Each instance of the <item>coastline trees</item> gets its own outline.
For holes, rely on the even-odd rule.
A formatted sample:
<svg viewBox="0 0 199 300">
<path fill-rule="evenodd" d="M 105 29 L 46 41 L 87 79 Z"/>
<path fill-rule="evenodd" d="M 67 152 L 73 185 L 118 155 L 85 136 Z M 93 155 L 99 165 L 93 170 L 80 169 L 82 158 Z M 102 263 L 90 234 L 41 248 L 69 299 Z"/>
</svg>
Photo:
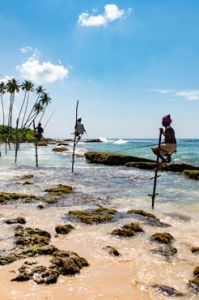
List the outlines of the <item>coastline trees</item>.
<svg viewBox="0 0 199 300">
<path fill-rule="evenodd" d="M 24 80 L 20 85 L 19 81 L 14 78 L 7 80 L 7 84 L 6 82 L 0 80 L 0 90 L 1 106 L 2 114 L 0 114 L 2 117 L 2 126 L 0 123 L 0 134 L 2 141 L 5 141 L 6 149 L 7 154 L 7 142 L 10 150 L 10 141 L 15 142 L 15 163 L 17 160 L 17 154 L 19 146 L 19 142 L 26 141 L 27 139 L 26 137 L 28 133 L 28 140 L 31 140 L 31 135 L 34 139 L 34 133 L 30 128 L 37 119 L 41 120 L 45 114 L 47 106 L 51 103 L 51 99 L 49 95 L 41 85 L 34 88 L 34 84 L 28 80 Z M 8 96 L 8 108 L 6 112 L 4 100 L 4 95 L 6 98 L 6 92 Z M 16 126 L 13 127 L 14 119 L 16 122 Z M 16 94 L 20 96 L 15 99 Z M 7 118 L 7 127 L 5 124 Z M 34 100 L 35 95 L 36 95 L 36 99 Z M 14 105 L 16 100 L 16 106 Z"/>
</svg>

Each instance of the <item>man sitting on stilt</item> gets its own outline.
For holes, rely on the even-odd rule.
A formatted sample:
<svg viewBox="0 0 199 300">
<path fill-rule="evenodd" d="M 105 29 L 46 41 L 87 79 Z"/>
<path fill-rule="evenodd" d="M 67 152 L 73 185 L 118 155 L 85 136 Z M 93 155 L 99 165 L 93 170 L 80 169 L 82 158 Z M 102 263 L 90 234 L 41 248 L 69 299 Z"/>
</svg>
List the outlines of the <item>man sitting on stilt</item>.
<svg viewBox="0 0 199 300">
<path fill-rule="evenodd" d="M 167 115 L 162 118 L 162 125 L 166 128 L 164 129 L 162 128 L 160 129 L 165 138 L 163 144 L 162 142 L 160 146 L 155 146 L 152 150 L 162 161 L 163 162 L 171 163 L 171 156 L 175 151 L 176 153 L 176 141 L 175 134 L 174 130 L 170 125 L 172 121 L 170 117 L 170 115 Z"/>
</svg>

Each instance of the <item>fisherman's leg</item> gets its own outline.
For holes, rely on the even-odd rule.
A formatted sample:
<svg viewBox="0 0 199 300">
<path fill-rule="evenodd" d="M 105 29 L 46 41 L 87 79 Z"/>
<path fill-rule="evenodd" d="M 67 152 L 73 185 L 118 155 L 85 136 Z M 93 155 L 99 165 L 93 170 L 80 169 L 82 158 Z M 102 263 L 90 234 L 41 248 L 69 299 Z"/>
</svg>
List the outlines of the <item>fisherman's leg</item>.
<svg viewBox="0 0 199 300">
<path fill-rule="evenodd" d="M 153 153 L 159 157 L 162 161 L 162 162 L 166 162 L 166 160 L 161 153 L 161 148 L 159 146 L 155 146 L 157 147 L 152 148 Z"/>
</svg>

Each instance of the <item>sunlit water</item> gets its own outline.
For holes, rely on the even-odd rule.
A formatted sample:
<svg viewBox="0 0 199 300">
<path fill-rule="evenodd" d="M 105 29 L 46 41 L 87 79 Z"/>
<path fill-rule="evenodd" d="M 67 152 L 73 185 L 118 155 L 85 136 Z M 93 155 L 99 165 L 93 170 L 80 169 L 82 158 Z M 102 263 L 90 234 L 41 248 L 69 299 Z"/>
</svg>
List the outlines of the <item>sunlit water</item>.
<svg viewBox="0 0 199 300">
<path fill-rule="evenodd" d="M 52 235 L 52 243 L 61 249 L 71 249 L 89 260 L 90 266 L 82 271 L 80 275 L 71 278 L 61 277 L 56 285 L 48 287 L 38 286 L 32 282 L 19 284 L 9 282 L 13 275 L 10 271 L 21 265 L 21 261 L 5 267 L 0 267 L 0 286 L 7 286 L 3 300 L 12 299 L 55 299 L 59 300 L 66 299 L 127 299 L 165 299 L 165 297 L 154 292 L 149 286 L 155 283 L 166 284 L 187 293 L 187 282 L 193 278 L 192 273 L 195 266 L 199 265 L 199 259 L 189 251 L 192 246 L 199 246 L 199 220 L 198 216 L 199 208 L 199 182 L 185 178 L 184 176 L 168 172 L 163 172 L 158 180 L 157 190 L 159 194 L 156 200 L 154 213 L 164 222 L 169 223 L 172 227 L 164 229 L 143 225 L 145 232 L 131 239 L 119 239 L 110 235 L 112 229 L 136 220 L 125 215 L 126 211 L 131 208 L 140 209 L 151 211 L 151 198 L 147 195 L 152 192 L 153 172 L 125 167 L 112 167 L 87 163 L 84 158 L 75 158 L 75 173 L 71 174 L 71 151 L 60 153 L 56 153 L 51 150 L 56 146 L 39 147 L 39 168 L 35 169 L 35 153 L 33 144 L 23 144 L 20 148 L 17 165 L 14 164 L 14 144 L 7 155 L 4 154 L 4 145 L 1 145 L 0 172 L 0 191 L 31 193 L 40 196 L 45 195 L 44 189 L 61 183 L 71 185 L 75 191 L 58 204 L 53 206 L 48 206 L 43 210 L 38 210 L 35 203 L 29 204 L 1 205 L 0 250 L 11 249 L 13 245 L 13 227 L 5 224 L 4 220 L 10 217 L 24 216 L 27 221 L 27 226 L 37 227 L 48 230 Z M 95 207 L 98 205 L 115 208 L 121 213 L 120 217 L 110 224 L 87 226 L 79 223 L 75 224 L 76 229 L 66 237 L 54 238 L 54 229 L 57 224 L 68 222 L 67 213 L 70 209 L 82 209 Z M 80 143 L 77 147 L 77 153 L 83 153 L 87 151 L 104 151 L 114 153 L 121 153 L 154 158 L 150 148 L 157 141 L 153 140 L 105 140 L 102 144 Z M 150 235 L 158 231 L 169 231 L 175 238 L 174 246 L 179 250 L 177 256 L 168 261 L 158 255 L 154 255 L 149 251 L 156 246 L 150 242 Z M 199 140 L 179 140 L 178 145 L 178 152 L 173 156 L 173 161 L 190 163 L 199 166 Z M 111 258 L 103 248 L 106 244 L 114 246 L 123 254 L 120 258 Z M 21 175 L 32 173 L 34 177 L 30 180 L 34 185 L 22 185 Z M 197 299 L 196 295 L 189 294 L 182 299 Z"/>
</svg>

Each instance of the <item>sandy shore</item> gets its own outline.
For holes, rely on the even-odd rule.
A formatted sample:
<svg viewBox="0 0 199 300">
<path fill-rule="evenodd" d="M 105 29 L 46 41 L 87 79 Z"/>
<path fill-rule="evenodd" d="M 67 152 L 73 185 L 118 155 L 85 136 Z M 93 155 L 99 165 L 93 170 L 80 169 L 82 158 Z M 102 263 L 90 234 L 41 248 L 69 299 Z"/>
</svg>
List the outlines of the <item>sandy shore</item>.
<svg viewBox="0 0 199 300">
<path fill-rule="evenodd" d="M 190 253 L 190 247 L 196 240 L 198 232 L 194 228 L 194 222 L 189 222 L 189 227 L 192 231 L 192 235 L 186 237 L 184 227 L 179 230 L 181 221 L 174 221 L 172 227 L 168 230 L 176 239 L 175 246 L 178 250 L 178 256 L 168 261 L 159 255 L 154 255 L 149 250 L 155 247 L 149 240 L 150 235 L 158 230 L 149 226 L 144 226 L 145 233 L 129 239 L 114 237 L 109 233 L 120 224 L 125 224 L 127 220 L 122 220 L 117 224 L 86 225 L 78 223 L 73 224 L 76 229 L 66 236 L 61 236 L 55 237 L 55 225 L 63 223 L 67 209 L 59 207 L 54 208 L 52 207 L 40 210 L 28 204 L 23 206 L 9 206 L 5 205 L 1 207 L 1 227 L 0 231 L 1 237 L 0 250 L 13 248 L 13 237 L 15 225 L 8 225 L 4 224 L 4 220 L 10 217 L 21 215 L 27 220 L 26 226 L 37 227 L 46 230 L 51 233 L 52 238 L 50 243 L 62 250 L 72 250 L 88 260 L 90 266 L 81 270 L 81 274 L 70 277 L 64 276 L 60 276 L 56 284 L 48 285 L 37 285 L 34 281 L 22 282 L 14 282 L 10 281 L 16 274 L 17 268 L 21 266 L 25 260 L 20 260 L 9 265 L 0 267 L 1 300 L 6 300 L 31 299 L 42 300 L 46 299 L 50 300 L 81 299 L 107 299 L 128 300 L 133 299 L 137 300 L 162 299 L 166 298 L 149 287 L 153 284 L 165 284 L 187 293 L 187 283 L 192 277 L 193 268 L 198 265 L 198 257 L 194 256 Z M 120 257 L 112 257 L 103 247 L 110 245 L 117 248 L 121 255 Z M 33 260 L 45 265 L 49 263 L 49 257 L 36 257 L 25 259 L 29 261 Z M 182 299 L 198 299 L 196 295 L 189 294 Z M 172 223 L 172 219 L 167 216 L 164 216 L 165 221 Z M 158 229 L 160 231 L 165 231 L 165 229 Z"/>
</svg>

